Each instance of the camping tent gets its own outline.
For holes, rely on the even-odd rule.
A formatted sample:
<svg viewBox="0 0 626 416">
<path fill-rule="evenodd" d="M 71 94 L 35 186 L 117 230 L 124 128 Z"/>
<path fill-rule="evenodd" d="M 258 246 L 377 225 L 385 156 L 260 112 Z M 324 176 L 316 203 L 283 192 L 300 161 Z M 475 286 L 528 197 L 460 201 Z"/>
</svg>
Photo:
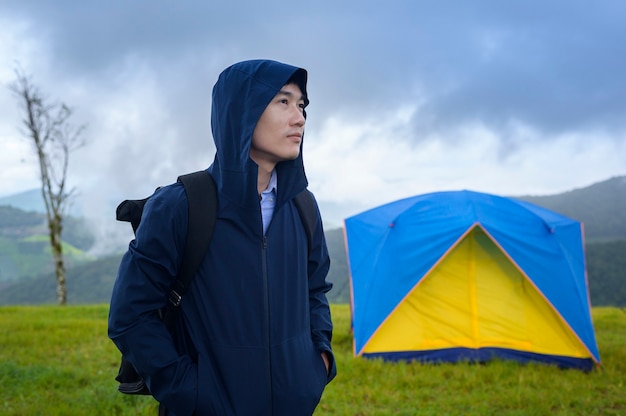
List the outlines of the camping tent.
<svg viewBox="0 0 626 416">
<path fill-rule="evenodd" d="M 524 361 L 535 361 L 588 370 L 600 362 L 591 316 L 585 265 L 582 226 L 579 222 L 523 201 L 470 191 L 454 191 L 420 195 L 387 204 L 345 219 L 345 230 L 350 273 L 352 321 L 355 355 L 393 360 L 404 359 L 431 362 L 484 361 L 495 357 Z"/>
</svg>

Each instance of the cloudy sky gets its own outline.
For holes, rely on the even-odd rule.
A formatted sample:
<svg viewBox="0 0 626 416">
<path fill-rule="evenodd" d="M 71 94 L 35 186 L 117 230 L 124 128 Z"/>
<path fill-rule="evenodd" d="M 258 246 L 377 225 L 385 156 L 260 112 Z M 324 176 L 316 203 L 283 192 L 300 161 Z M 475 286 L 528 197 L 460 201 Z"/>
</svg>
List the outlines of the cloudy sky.
<svg viewBox="0 0 626 416">
<path fill-rule="evenodd" d="M 70 180 L 80 193 L 80 203 L 91 212 L 111 216 L 111 204 L 122 199 L 146 196 L 158 185 L 171 182 L 178 174 L 204 168 L 212 162 L 214 151 L 209 120 L 211 88 L 223 68 L 239 60 L 267 57 L 308 68 L 310 100 L 304 154 L 310 186 L 318 198 L 326 221 L 334 224 L 361 211 L 400 198 L 433 191 L 466 189 L 505 195 L 542 195 L 564 192 L 626 173 L 626 2 L 617 0 L 583 1 L 576 0 L 376 1 L 325 1 L 305 2 L 205 0 L 180 1 L 138 0 L 130 1 L 2 0 L 0 10 L 0 197 L 37 187 L 37 163 L 29 143 L 19 135 L 20 109 L 8 88 L 18 63 L 49 98 L 62 101 L 75 108 L 74 123 L 87 125 L 88 145 L 72 156 Z"/>
</svg>

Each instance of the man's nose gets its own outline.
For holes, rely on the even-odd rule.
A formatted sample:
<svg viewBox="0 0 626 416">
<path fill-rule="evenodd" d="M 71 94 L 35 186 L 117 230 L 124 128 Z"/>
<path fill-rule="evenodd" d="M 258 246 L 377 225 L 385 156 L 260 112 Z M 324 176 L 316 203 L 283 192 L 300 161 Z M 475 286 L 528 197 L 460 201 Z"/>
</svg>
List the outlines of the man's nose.
<svg viewBox="0 0 626 416">
<path fill-rule="evenodd" d="M 294 125 L 302 126 L 304 125 L 306 120 L 304 116 L 303 111 L 300 107 L 295 107 L 291 119 L 291 124 Z"/>
</svg>

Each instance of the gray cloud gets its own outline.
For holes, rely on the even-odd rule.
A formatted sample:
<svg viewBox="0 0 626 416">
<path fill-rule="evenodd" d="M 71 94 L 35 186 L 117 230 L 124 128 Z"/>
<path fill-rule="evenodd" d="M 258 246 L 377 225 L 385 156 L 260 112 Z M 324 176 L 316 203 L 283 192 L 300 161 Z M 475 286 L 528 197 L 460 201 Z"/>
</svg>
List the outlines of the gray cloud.
<svg viewBox="0 0 626 416">
<path fill-rule="evenodd" d="M 98 169 L 100 180 L 126 194 L 143 185 L 142 193 L 183 171 L 205 167 L 214 157 L 209 121 L 211 88 L 221 70 L 237 60 L 266 57 L 302 66 L 309 70 L 311 103 L 307 128 L 317 131 L 331 117 L 368 121 L 406 107 L 416 107 L 408 126 L 400 126 L 398 136 L 416 146 L 431 136 L 455 145 L 458 128 L 478 122 L 498 134 L 501 157 L 513 155 L 529 138 L 519 134 L 516 127 L 520 123 L 541 134 L 541 140 L 551 140 L 572 132 L 597 129 L 609 132 L 614 141 L 624 140 L 626 125 L 626 46 L 626 3 L 610 0 L 592 3 L 560 0 L 550 2 L 483 0 L 469 2 L 449 1 L 324 1 L 288 4 L 275 0 L 262 1 L 194 0 L 179 2 L 150 0 L 94 2 L 29 0 L 0 3 L 0 20 L 17 24 L 24 41 L 34 41 L 48 60 L 46 67 L 37 67 L 37 59 L 20 62 L 48 92 L 76 106 L 79 120 L 87 123 L 95 141 L 76 163 L 76 172 Z M 129 173 L 130 165 L 134 171 L 146 171 L 148 180 Z M 102 160 L 95 164 L 89 152 L 99 154 Z M 109 115 L 116 110 L 124 113 L 117 118 Z"/>
<path fill-rule="evenodd" d="M 195 108 L 210 98 L 210 88 L 221 68 L 238 59 L 268 56 L 309 67 L 316 97 L 320 98 L 317 112 L 323 116 L 332 113 L 364 113 L 380 111 L 400 101 L 428 100 L 422 117 L 431 121 L 424 128 L 436 128 L 478 119 L 498 127 L 515 118 L 547 131 L 561 131 L 596 125 L 621 126 L 626 105 L 626 45 L 619 40 L 626 38 L 626 6 L 619 2 L 586 3 L 582 2 L 499 1 L 459 2 L 393 1 L 385 4 L 356 2 L 324 3 L 286 6 L 279 2 L 195 2 L 175 3 L 163 1 L 51 2 L 41 0 L 14 4 L 6 13 L 31 21 L 30 34 L 48 39 L 57 76 L 86 76 L 105 84 L 125 61 L 134 60 L 152 67 L 173 110 L 179 109 L 178 114 L 190 114 L 185 104 Z"/>
</svg>

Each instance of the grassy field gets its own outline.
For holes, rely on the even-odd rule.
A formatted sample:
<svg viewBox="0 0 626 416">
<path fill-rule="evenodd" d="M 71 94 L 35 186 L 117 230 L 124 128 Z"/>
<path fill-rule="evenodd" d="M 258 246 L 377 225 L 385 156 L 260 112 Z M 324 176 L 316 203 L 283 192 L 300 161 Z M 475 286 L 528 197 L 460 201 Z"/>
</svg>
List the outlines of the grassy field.
<svg viewBox="0 0 626 416">
<path fill-rule="evenodd" d="M 615 308 L 595 308 L 593 314 L 603 366 L 587 374 L 576 370 L 563 370 L 541 365 L 521 365 L 511 362 L 492 362 L 485 365 L 460 364 L 426 365 L 415 363 L 392 363 L 352 358 L 348 306 L 333 305 L 333 318 L 335 323 L 334 344 L 340 374 L 327 388 L 315 415 L 578 415 L 626 415 L 626 311 Z M 117 393 L 114 379 L 119 361 L 119 354 L 106 336 L 107 305 L 58 307 L 54 306 L 0 308 L 0 415 L 155 415 L 157 404 L 152 398 L 128 396 Z"/>
</svg>

